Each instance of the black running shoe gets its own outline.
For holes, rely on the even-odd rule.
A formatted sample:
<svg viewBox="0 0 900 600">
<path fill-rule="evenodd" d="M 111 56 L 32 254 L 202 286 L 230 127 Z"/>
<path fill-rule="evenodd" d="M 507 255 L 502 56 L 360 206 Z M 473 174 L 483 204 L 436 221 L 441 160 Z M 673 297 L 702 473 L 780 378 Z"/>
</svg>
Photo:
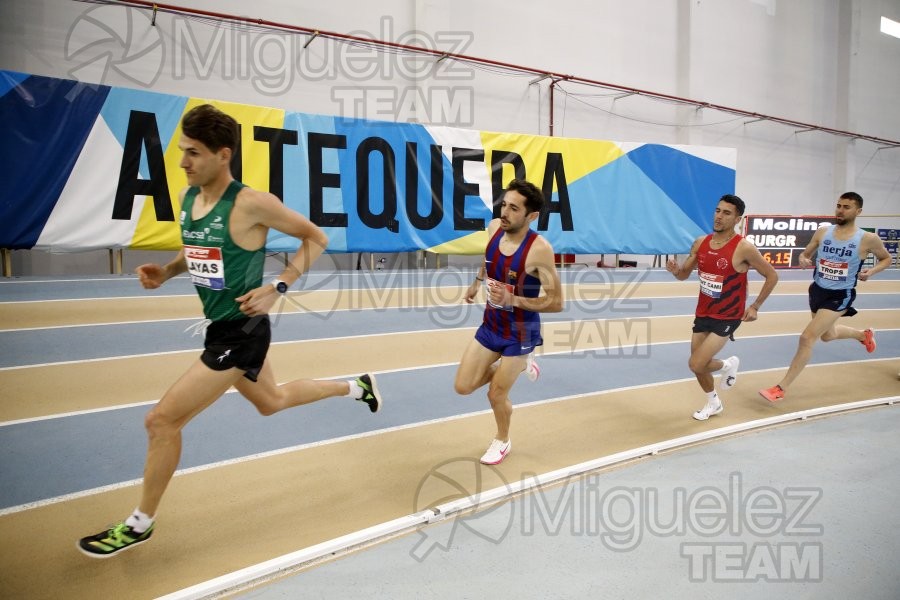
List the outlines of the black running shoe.
<svg viewBox="0 0 900 600">
<path fill-rule="evenodd" d="M 153 524 L 145 531 L 140 533 L 134 532 L 131 527 L 122 522 L 109 529 L 92 536 L 82 538 L 78 543 L 78 549 L 84 554 L 93 558 L 107 558 L 122 551 L 140 544 L 148 540 L 153 532 Z"/>
<path fill-rule="evenodd" d="M 381 408 L 382 400 L 376 382 L 374 375 L 370 374 L 365 374 L 358 377 L 356 381 L 359 386 L 363 391 L 363 395 L 356 400 L 366 403 L 372 413 L 378 412 Z"/>
</svg>

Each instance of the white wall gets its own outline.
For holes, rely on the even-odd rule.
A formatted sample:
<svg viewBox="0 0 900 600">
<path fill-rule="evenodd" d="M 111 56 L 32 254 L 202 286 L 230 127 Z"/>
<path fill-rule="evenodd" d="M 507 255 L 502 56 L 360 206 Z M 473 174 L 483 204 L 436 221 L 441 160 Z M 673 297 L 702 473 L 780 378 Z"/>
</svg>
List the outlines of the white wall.
<svg viewBox="0 0 900 600">
<path fill-rule="evenodd" d="M 417 0 L 303 2 L 265 0 L 251 4 L 237 0 L 182 0 L 179 5 L 431 47 L 698 100 L 897 141 L 900 135 L 900 40 L 878 32 L 881 15 L 900 20 L 899 0 L 592 0 L 496 2 Z M 532 77 L 443 61 L 434 76 L 402 72 L 401 65 L 429 64 L 318 39 L 302 50 L 307 37 L 242 29 L 221 38 L 211 23 L 159 13 L 156 28 L 149 27 L 147 10 L 112 8 L 65 0 L 4 0 L 0 5 L 0 68 L 317 113 L 429 122 L 442 121 L 442 114 L 418 103 L 397 108 L 389 99 L 412 93 L 456 93 L 471 99 L 471 110 L 458 110 L 446 124 L 485 130 L 549 134 L 548 82 L 529 86 Z M 880 149 L 878 144 L 761 121 L 708 109 L 701 110 L 564 82 L 556 90 L 554 134 L 568 137 L 723 146 L 738 148 L 737 190 L 754 213 L 830 213 L 837 195 L 851 188 L 864 196 L 866 214 L 900 213 L 900 148 Z M 133 49 L 158 40 L 165 60 L 156 51 L 134 60 L 123 60 L 123 44 L 108 44 L 117 67 L 104 72 L 102 61 L 85 66 L 87 53 L 73 54 L 99 38 L 90 16 L 125 33 L 125 16 L 132 16 L 133 36 L 125 45 Z M 198 78 L 197 52 L 221 50 Z M 346 100 L 368 94 L 370 104 L 354 106 Z"/>
</svg>

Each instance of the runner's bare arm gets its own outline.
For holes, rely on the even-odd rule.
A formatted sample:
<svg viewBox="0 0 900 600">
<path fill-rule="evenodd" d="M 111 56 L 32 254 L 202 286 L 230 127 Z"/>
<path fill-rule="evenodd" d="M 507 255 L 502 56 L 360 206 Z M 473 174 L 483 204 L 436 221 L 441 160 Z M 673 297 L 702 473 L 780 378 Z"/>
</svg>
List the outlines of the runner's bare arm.
<svg viewBox="0 0 900 600">
<path fill-rule="evenodd" d="M 764 259 L 758 249 L 744 238 L 739 247 L 747 264 L 765 278 L 764 283 L 754 302 L 747 306 L 742 320 L 747 321 L 755 320 L 757 317 L 757 313 L 763 304 L 775 287 L 779 279 L 778 273 L 772 265 Z"/>
<path fill-rule="evenodd" d="M 541 294 L 534 298 L 512 295 L 504 304 L 525 310 L 537 312 L 561 312 L 563 308 L 563 296 L 561 284 L 555 264 L 553 249 L 549 242 L 544 237 L 539 237 L 533 244 L 528 256 L 526 271 L 537 275 L 541 282 Z"/>
<path fill-rule="evenodd" d="M 807 246 L 800 255 L 798 261 L 799 265 L 803 268 L 808 268 L 812 265 L 812 261 L 815 254 L 827 227 L 820 227 L 814 234 Z"/>
<path fill-rule="evenodd" d="M 183 247 L 173 260 L 163 266 L 153 263 L 149 263 L 138 266 L 135 270 L 141 284 L 146 289 L 157 289 L 169 279 L 187 271 L 187 265 L 185 259 Z M 179 194 L 179 203 L 183 206 L 184 196 L 188 189 L 186 186 Z"/>
<path fill-rule="evenodd" d="M 187 266 L 185 260 L 184 251 L 182 248 L 175 258 L 164 266 L 153 263 L 144 264 L 137 267 L 135 271 L 138 275 L 139 281 L 145 289 L 157 289 L 169 279 L 187 271 Z"/>
<path fill-rule="evenodd" d="M 680 266 L 675 259 L 670 259 L 667 263 L 667 270 L 673 274 L 679 280 L 684 280 L 688 278 L 696 266 L 697 262 L 697 254 L 700 246 L 705 236 L 700 236 L 693 243 L 689 254 L 683 263 Z"/>
<path fill-rule="evenodd" d="M 483 262 L 476 272 L 476 276 L 467 289 L 464 296 L 464 301 L 469 304 L 473 303 L 476 296 L 486 276 L 486 270 L 485 265 Z M 487 234 L 488 242 L 500 226 L 500 219 L 493 219 L 488 223 Z"/>
<path fill-rule="evenodd" d="M 874 275 L 883 270 L 891 267 L 892 258 L 880 237 L 871 232 L 866 232 L 860 253 L 861 258 L 865 258 L 870 251 L 873 254 L 878 262 L 871 268 L 865 268 L 860 271 L 858 278 L 862 281 L 866 281 Z"/>
<path fill-rule="evenodd" d="M 241 209 L 240 218 L 260 229 L 263 234 L 270 228 L 298 239 L 302 242 L 298 250 L 289 261 L 287 266 L 278 278 L 290 286 L 298 280 L 323 253 L 328 243 L 327 235 L 317 226 L 304 216 L 288 208 L 273 194 L 245 188 L 236 199 L 235 210 Z M 241 303 L 240 310 L 250 316 L 255 316 L 267 313 L 275 302 L 279 295 L 277 291 L 268 281 L 261 286 L 235 299 Z"/>
</svg>

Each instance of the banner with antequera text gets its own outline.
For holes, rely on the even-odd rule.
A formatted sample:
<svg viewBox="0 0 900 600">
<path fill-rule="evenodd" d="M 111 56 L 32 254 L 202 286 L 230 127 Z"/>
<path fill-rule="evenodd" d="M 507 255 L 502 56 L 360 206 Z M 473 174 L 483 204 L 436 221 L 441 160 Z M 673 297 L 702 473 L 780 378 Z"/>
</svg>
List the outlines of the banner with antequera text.
<svg viewBox="0 0 900 600">
<path fill-rule="evenodd" d="M 486 224 L 500 212 L 496 202 L 512 177 L 526 178 L 542 188 L 548 201 L 534 228 L 547 237 L 557 252 L 656 254 L 687 252 L 694 238 L 711 230 L 713 212 L 719 196 L 734 192 L 736 151 L 730 148 L 617 142 L 482 131 L 316 115 L 257 106 L 211 101 L 241 124 L 241 145 L 231 166 L 235 177 L 254 188 L 269 191 L 324 229 L 330 238 L 329 252 L 430 250 L 435 252 L 469 254 L 484 251 Z M 182 114 L 207 100 L 0 71 L 0 158 L 6 180 L 0 191 L 0 248 L 75 251 L 105 248 L 180 249 L 178 194 L 186 184 L 178 148 Z M 266 247 L 273 251 L 293 251 L 300 242 L 271 230 Z"/>
</svg>

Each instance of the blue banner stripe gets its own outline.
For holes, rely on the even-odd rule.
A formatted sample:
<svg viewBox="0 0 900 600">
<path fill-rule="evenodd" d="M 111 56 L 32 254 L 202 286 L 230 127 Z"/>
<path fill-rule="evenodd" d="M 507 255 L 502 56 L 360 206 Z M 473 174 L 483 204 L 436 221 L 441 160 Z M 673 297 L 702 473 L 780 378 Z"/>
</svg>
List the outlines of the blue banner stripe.
<svg viewBox="0 0 900 600">
<path fill-rule="evenodd" d="M 703 231 L 711 231 L 713 213 L 718 200 L 722 195 L 735 192 L 735 171 L 667 146 L 652 144 L 647 144 L 627 154 L 627 158 L 632 162 L 650 179 Z"/>
<path fill-rule="evenodd" d="M 0 239 L 4 248 L 27 249 L 35 245 L 65 185 L 110 90 L 108 86 L 85 85 L 79 82 L 34 76 L 19 83 L 15 91 L 0 97 L 0 113 L 6 122 L 16 124 L 0 138 L 0 162 L 4 167 L 7 180 L 0 193 Z"/>
<path fill-rule="evenodd" d="M 687 252 L 695 238 L 704 232 L 647 175 L 625 155 L 569 185 L 569 195 L 590 198 L 590 202 L 573 203 L 573 214 L 576 230 L 567 234 L 561 244 L 553 244 L 556 252 L 583 253 L 586 247 L 593 253 L 659 254 Z M 555 221 L 551 218 L 551 229 Z"/>
<path fill-rule="evenodd" d="M 29 75 L 21 73 L 5 71 L 0 71 L 0 97 L 4 96 L 11 90 L 17 87 L 21 83 L 30 77 Z"/>
</svg>

